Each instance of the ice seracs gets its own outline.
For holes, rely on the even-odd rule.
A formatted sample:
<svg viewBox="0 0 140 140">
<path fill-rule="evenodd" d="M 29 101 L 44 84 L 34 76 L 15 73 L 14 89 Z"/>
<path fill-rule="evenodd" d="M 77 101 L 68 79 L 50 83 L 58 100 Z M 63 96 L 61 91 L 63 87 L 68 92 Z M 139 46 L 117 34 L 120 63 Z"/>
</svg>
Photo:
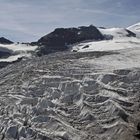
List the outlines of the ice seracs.
<svg viewBox="0 0 140 140">
<path fill-rule="evenodd" d="M 140 115 L 139 110 L 139 90 L 140 84 L 139 80 L 140 74 L 140 65 L 139 61 L 140 55 L 140 49 L 134 49 L 122 50 L 115 52 L 98 52 L 78 53 L 64 52 L 38 57 L 13 64 L 5 68 L 0 70 L 0 94 L 1 92 L 0 101 L 1 104 L 0 109 L 0 137 L 2 133 L 3 140 L 10 140 L 14 139 L 25 140 L 98 140 L 103 140 L 107 138 L 107 140 L 136 140 L 135 135 L 140 133 L 140 132 L 137 132 Z"/>
<path fill-rule="evenodd" d="M 99 41 L 87 40 L 83 43 L 78 43 L 72 47 L 81 53 L 75 53 L 68 51 L 59 52 L 39 57 L 32 57 L 18 63 L 14 63 L 4 68 L 0 69 L 0 139 L 3 140 L 138 140 L 140 135 L 140 92 L 139 94 L 140 86 L 140 39 L 136 37 L 128 37 L 126 30 L 118 29 L 106 29 L 104 34 L 113 35 L 113 39 Z M 14 44 L 12 45 L 2 46 L 0 51 L 8 51 L 12 53 L 12 56 L 8 57 L 8 59 L 13 56 L 29 54 L 37 47 L 20 44 Z"/>
</svg>

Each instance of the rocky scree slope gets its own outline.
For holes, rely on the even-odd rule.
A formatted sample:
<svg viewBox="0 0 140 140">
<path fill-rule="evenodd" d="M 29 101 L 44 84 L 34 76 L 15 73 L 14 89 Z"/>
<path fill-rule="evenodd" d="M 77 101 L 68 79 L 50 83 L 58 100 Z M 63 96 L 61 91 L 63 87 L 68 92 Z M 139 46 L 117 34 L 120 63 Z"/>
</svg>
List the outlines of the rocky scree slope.
<svg viewBox="0 0 140 140">
<path fill-rule="evenodd" d="M 113 52 L 98 52 L 78 53 L 62 52 L 40 57 L 10 65 L 0 70 L 0 140 L 10 140 L 14 139 L 21 140 L 97 140 L 136 140 L 140 139 L 140 97 L 139 93 L 140 89 L 140 65 L 138 61 L 134 61 L 139 58 L 140 49 L 137 48 L 137 50 L 133 49 Z M 127 62 L 130 63 L 132 58 L 133 65 L 124 64 Z M 106 61 L 110 61 L 110 63 L 105 63 Z"/>
</svg>

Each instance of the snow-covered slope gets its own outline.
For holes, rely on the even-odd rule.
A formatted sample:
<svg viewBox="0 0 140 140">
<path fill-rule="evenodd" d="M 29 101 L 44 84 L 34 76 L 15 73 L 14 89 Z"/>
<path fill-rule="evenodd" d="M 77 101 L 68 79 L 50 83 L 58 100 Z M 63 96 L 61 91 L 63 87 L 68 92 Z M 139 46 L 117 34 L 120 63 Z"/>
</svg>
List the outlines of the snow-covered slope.
<svg viewBox="0 0 140 140">
<path fill-rule="evenodd" d="M 98 28 L 102 34 L 106 37 L 107 37 L 107 40 L 101 41 L 92 41 L 84 43 L 80 43 L 75 45 L 72 47 L 72 51 L 84 52 L 99 51 L 103 51 L 116 50 L 125 49 L 129 48 L 140 47 L 140 39 L 136 37 L 136 34 L 132 31 L 134 30 L 130 31 L 128 27 L 128 29 L 122 28 L 112 28 L 106 29 L 102 28 Z"/>
<path fill-rule="evenodd" d="M 140 47 L 140 39 L 136 38 L 132 38 L 132 37 L 130 38 L 122 38 L 110 40 L 98 41 L 94 42 L 92 41 L 93 42 L 82 43 L 75 45 L 72 49 L 72 51 L 84 52 L 99 51 L 117 50 L 131 48 Z"/>
<path fill-rule="evenodd" d="M 137 34 L 137 37 L 140 37 L 140 22 L 138 23 L 128 27 L 127 29 Z"/>
<path fill-rule="evenodd" d="M 32 52 L 38 47 L 36 46 L 32 46 L 25 44 L 12 44 L 8 45 L 0 44 L 0 52 L 7 53 L 5 52 L 9 53 L 9 57 L 4 58 L 0 58 L 0 62 L 10 62 L 15 61 L 19 58 L 24 57 L 29 57 L 31 53 Z"/>
<path fill-rule="evenodd" d="M 98 28 L 100 32 L 104 35 L 110 35 L 114 37 L 112 38 L 118 38 L 131 36 L 130 33 L 127 29 L 123 28 L 110 28 L 106 29 Z"/>
<path fill-rule="evenodd" d="M 116 33 L 116 29 L 112 31 L 105 30 L 106 34 L 111 34 L 115 37 L 111 40 L 81 43 L 72 47 L 80 53 L 66 52 L 61 52 L 39 57 L 33 57 L 30 59 L 17 63 L 13 63 L 4 68 L 0 69 L 0 139 L 3 140 L 139 140 L 140 136 L 140 61 L 140 40 L 136 37 L 127 37 L 126 33 L 121 31 L 121 36 Z M 1 51 L 8 51 L 13 54 L 8 58 L 24 54 L 30 54 L 36 47 L 18 44 L 12 45 L 2 45 Z"/>
</svg>

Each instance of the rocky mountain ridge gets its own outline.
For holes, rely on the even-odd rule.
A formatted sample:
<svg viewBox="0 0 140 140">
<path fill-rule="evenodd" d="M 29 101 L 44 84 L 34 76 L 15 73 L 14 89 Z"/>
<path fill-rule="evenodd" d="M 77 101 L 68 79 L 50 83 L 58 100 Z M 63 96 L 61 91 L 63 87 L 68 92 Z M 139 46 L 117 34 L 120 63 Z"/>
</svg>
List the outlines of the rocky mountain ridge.
<svg viewBox="0 0 140 140">
<path fill-rule="evenodd" d="M 15 46 L 19 47 L 19 48 L 23 46 L 23 50 L 26 45 L 29 49 L 32 46 L 38 46 L 38 49 L 34 52 L 39 56 L 60 51 L 65 51 L 70 49 L 70 46 L 72 46 L 76 44 L 80 44 L 82 42 L 96 42 L 106 40 L 112 40 L 117 37 L 121 38 L 128 37 L 135 37 L 137 36 L 134 30 L 134 33 L 132 29 L 132 27 L 130 31 L 129 28 L 125 29 L 126 28 L 109 28 L 111 29 L 103 28 L 98 28 L 92 25 L 88 26 L 83 26 L 76 28 L 58 28 L 56 29 L 52 32 L 42 37 L 36 42 L 26 43 L 22 43 L 21 45 L 18 43 L 13 44 L 13 42 L 3 37 L 0 38 L 0 43 L 2 44 L 0 47 L 1 59 L 2 57 L 6 58 L 7 56 L 7 58 L 13 55 L 12 51 L 12 47 Z M 3 46 L 3 44 L 5 45 L 9 45 L 7 50 L 7 46 Z"/>
<path fill-rule="evenodd" d="M 127 29 L 121 28 L 115 28 L 105 29 L 98 28 L 92 25 L 88 26 L 84 26 L 76 28 L 59 28 L 41 38 L 36 42 L 31 43 L 32 45 L 36 44 L 36 45 L 40 46 L 37 52 L 39 53 L 36 53 L 40 56 L 46 54 L 48 54 L 52 52 L 64 51 L 69 49 L 69 46 L 80 43 L 86 41 L 86 42 L 90 41 L 94 41 L 111 40 L 117 36 L 120 37 L 136 37 L 136 34 L 131 31 Z"/>
<path fill-rule="evenodd" d="M 84 41 L 91 40 L 97 40 L 95 41 L 103 40 L 104 38 L 104 37 L 96 27 L 92 25 L 88 26 L 84 26 L 76 28 L 58 28 L 54 30 L 54 31 L 39 39 L 36 43 L 38 46 L 42 46 L 39 51 L 40 54 L 47 54 L 51 52 L 63 51 L 69 49 L 68 46 L 69 45 L 70 45 Z"/>
</svg>

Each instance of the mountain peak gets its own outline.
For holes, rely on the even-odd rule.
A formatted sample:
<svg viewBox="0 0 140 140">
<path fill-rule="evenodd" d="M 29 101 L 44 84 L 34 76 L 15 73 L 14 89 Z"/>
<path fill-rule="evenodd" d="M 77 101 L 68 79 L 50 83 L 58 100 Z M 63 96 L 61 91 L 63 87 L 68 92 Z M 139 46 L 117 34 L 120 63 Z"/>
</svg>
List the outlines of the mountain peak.
<svg viewBox="0 0 140 140">
<path fill-rule="evenodd" d="M 69 48 L 66 46 L 71 45 L 80 42 L 88 40 L 103 40 L 104 38 L 104 37 L 101 33 L 95 26 L 91 25 L 89 26 L 83 26 L 76 28 L 58 28 L 56 29 L 52 32 L 46 35 L 40 39 L 39 39 L 37 43 L 40 45 L 41 45 L 45 46 L 41 48 L 40 52 L 44 54 L 47 54 L 49 51 L 49 53 L 53 51 L 63 51 Z"/>
<path fill-rule="evenodd" d="M 0 37 L 0 44 L 13 44 L 13 42 L 3 37 Z"/>
<path fill-rule="evenodd" d="M 128 27 L 127 29 L 135 33 L 136 33 L 137 37 L 140 37 L 140 22 L 137 23 Z"/>
<path fill-rule="evenodd" d="M 140 33 L 140 22 L 137 23 L 128 27 L 127 29 L 135 31 L 139 31 Z"/>
</svg>

